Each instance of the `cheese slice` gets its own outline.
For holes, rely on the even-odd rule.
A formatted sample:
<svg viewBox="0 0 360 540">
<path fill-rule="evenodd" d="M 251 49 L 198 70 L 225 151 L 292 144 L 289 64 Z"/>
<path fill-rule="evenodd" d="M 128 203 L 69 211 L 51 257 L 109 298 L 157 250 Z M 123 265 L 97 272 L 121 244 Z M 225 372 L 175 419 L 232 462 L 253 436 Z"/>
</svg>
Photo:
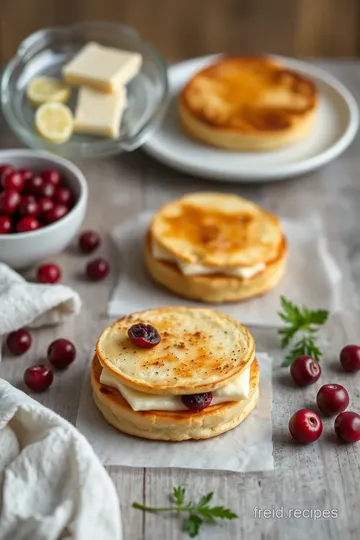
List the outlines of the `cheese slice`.
<svg viewBox="0 0 360 540">
<path fill-rule="evenodd" d="M 83 87 L 79 90 L 74 122 L 74 131 L 78 133 L 86 133 L 114 138 L 119 136 L 121 121 L 126 104 L 126 89 L 123 85 L 117 92 L 112 94 L 100 92 L 87 87 Z"/>
<path fill-rule="evenodd" d="M 221 267 L 213 267 L 196 264 L 192 264 L 180 261 L 165 249 L 157 242 L 153 239 L 152 244 L 152 252 L 155 259 L 168 261 L 176 264 L 183 275 L 212 275 L 219 274 L 229 276 L 239 277 L 243 279 L 251 278 L 252 277 L 265 269 L 265 263 L 258 263 L 252 266 L 246 267 L 225 268 Z"/>
<path fill-rule="evenodd" d="M 122 383 L 107 369 L 103 368 L 100 377 L 100 382 L 105 385 L 115 388 L 119 391 L 134 411 L 175 411 L 188 410 L 186 406 L 182 403 L 181 396 L 177 395 L 161 395 L 149 394 L 135 390 Z M 211 404 L 214 405 L 231 401 L 239 401 L 248 398 L 250 387 L 250 366 L 240 374 L 228 385 L 222 388 L 213 391 L 213 398 Z"/>
<path fill-rule="evenodd" d="M 74 58 L 69 63 L 64 66 L 62 71 L 65 81 L 72 86 L 89 86 L 95 89 L 105 92 L 114 92 L 122 85 L 126 84 L 139 72 L 142 62 L 142 57 L 139 53 L 120 50 L 115 48 L 101 46 L 93 41 L 84 46 Z"/>
</svg>

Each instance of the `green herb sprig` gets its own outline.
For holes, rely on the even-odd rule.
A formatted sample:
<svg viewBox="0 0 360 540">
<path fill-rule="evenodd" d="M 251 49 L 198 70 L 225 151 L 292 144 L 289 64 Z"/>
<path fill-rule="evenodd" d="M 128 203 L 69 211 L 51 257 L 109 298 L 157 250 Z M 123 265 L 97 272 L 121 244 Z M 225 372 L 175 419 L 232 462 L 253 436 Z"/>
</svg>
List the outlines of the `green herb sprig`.
<svg viewBox="0 0 360 540">
<path fill-rule="evenodd" d="M 213 492 L 208 493 L 202 497 L 196 505 L 191 501 L 185 502 L 186 489 L 180 486 L 173 489 L 172 498 L 175 502 L 175 506 L 165 507 L 153 507 L 134 502 L 132 506 L 137 509 L 156 513 L 159 512 L 175 512 L 180 513 L 184 512 L 188 514 L 184 525 L 184 529 L 192 539 L 198 535 L 201 525 L 205 523 L 215 524 L 218 519 L 225 520 L 231 520 L 238 517 L 234 512 L 222 506 L 208 506 L 213 497 Z"/>
<path fill-rule="evenodd" d="M 302 355 L 308 355 L 314 357 L 318 362 L 323 354 L 317 345 L 316 340 L 319 329 L 328 319 L 329 312 L 325 310 L 311 310 L 305 307 L 300 308 L 282 296 L 281 299 L 281 310 L 279 313 L 280 318 L 288 325 L 278 331 L 281 338 L 281 347 L 286 348 L 291 344 L 291 348 L 283 363 L 284 366 L 289 366 L 296 357 Z"/>
</svg>

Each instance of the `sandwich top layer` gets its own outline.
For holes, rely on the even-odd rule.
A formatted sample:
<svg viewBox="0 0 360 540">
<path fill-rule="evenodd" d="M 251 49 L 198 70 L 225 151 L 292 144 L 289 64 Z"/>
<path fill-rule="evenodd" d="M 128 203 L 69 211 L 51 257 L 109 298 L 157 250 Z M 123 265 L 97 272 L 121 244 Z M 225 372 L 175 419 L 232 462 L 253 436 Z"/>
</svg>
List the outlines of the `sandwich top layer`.
<svg viewBox="0 0 360 540">
<path fill-rule="evenodd" d="M 96 351 L 100 364 L 121 382 L 134 389 L 152 394 L 184 395 L 212 391 L 227 385 L 249 367 L 254 357 L 254 341 L 247 328 L 228 316 L 211 309 L 201 308 L 167 307 L 135 313 L 119 320 L 104 330 L 97 343 Z M 161 337 L 160 343 L 151 349 L 144 349 L 132 344 L 128 336 L 128 329 L 139 322 L 153 325 L 157 329 Z"/>
<path fill-rule="evenodd" d="M 196 73 L 185 86 L 180 95 L 180 106 L 184 108 L 195 118 L 210 127 L 219 131 L 226 130 L 246 134 L 258 134 L 262 137 L 291 130 L 292 126 L 314 111 L 317 105 L 317 91 L 314 83 L 302 75 L 287 68 L 278 61 L 269 57 L 231 57 L 224 58 Z"/>
<path fill-rule="evenodd" d="M 238 196 L 220 193 L 194 193 L 167 204 L 159 210 L 152 220 L 150 231 L 153 253 L 154 257 L 159 253 L 175 260 L 186 270 L 182 273 L 195 273 L 200 268 L 201 273 L 211 273 L 206 271 L 210 269 L 214 272 L 226 269 L 231 276 L 231 271 L 238 268 L 248 269 L 262 269 L 258 266 L 276 259 L 283 239 L 283 235 L 279 221 L 276 217 L 255 204 Z"/>
</svg>

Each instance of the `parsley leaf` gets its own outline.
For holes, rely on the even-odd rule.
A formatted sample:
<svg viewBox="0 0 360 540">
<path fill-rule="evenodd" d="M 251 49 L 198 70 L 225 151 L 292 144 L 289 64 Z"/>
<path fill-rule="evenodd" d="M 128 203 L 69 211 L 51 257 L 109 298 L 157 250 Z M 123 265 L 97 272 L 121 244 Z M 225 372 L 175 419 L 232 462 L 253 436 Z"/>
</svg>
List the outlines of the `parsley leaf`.
<svg viewBox="0 0 360 540">
<path fill-rule="evenodd" d="M 195 514 L 190 513 L 190 515 L 188 519 L 185 524 L 184 529 L 189 535 L 192 539 L 198 535 L 201 524 L 202 526 L 203 520 Z"/>
<path fill-rule="evenodd" d="M 173 498 L 178 506 L 182 506 L 183 502 L 184 504 L 185 496 L 185 488 L 180 486 L 176 487 L 174 487 L 173 492 Z"/>
</svg>

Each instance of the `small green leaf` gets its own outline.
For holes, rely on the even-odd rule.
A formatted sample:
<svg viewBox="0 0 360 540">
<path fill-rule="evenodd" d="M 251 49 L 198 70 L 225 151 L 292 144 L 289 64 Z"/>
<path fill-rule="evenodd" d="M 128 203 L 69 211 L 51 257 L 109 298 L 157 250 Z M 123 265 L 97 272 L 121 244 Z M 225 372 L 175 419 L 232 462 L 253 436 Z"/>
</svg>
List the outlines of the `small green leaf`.
<svg viewBox="0 0 360 540">
<path fill-rule="evenodd" d="M 173 492 L 173 498 L 178 506 L 182 506 L 184 502 L 185 498 L 185 488 L 181 486 L 177 486 L 179 487 L 174 487 Z"/>
<path fill-rule="evenodd" d="M 200 500 L 197 506 L 198 508 L 206 505 L 210 502 L 213 497 L 213 492 L 209 492 L 209 493 L 203 496 Z"/>
<path fill-rule="evenodd" d="M 238 517 L 238 515 L 233 512 L 229 509 L 222 506 L 216 506 L 212 507 L 206 507 L 199 509 L 199 513 L 204 517 L 211 520 L 214 518 L 223 519 L 227 519 L 229 520 L 234 519 Z"/>
<path fill-rule="evenodd" d="M 200 517 L 195 514 L 191 513 L 188 519 L 185 524 L 184 530 L 188 533 L 191 538 L 193 538 L 197 536 L 199 532 L 200 526 L 202 525 L 203 521 Z"/>
</svg>

